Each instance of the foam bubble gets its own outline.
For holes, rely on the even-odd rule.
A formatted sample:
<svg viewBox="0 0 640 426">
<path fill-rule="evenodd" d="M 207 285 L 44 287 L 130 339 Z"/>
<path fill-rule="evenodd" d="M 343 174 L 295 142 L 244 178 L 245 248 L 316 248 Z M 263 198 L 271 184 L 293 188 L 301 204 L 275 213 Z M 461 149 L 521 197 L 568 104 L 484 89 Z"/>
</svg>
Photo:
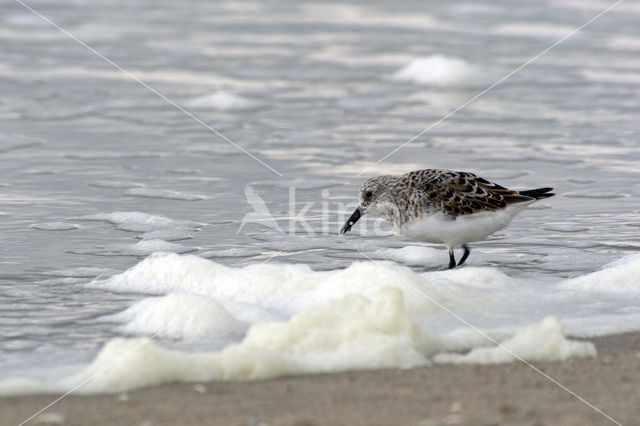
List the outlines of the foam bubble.
<svg viewBox="0 0 640 426">
<path fill-rule="evenodd" d="M 243 341 L 216 352 L 189 353 L 161 348 L 147 339 L 114 339 L 107 343 L 93 362 L 78 374 L 52 384 L 39 384 L 32 381 L 8 380 L 0 382 L 0 394 L 7 394 L 60 391 L 80 385 L 79 393 L 120 392 L 139 387 L 179 381 L 186 382 L 213 380 L 241 380 L 264 379 L 278 376 L 377 368 L 407 368 L 431 364 L 431 358 L 439 362 L 475 363 L 504 362 L 513 361 L 515 357 L 503 355 L 504 349 L 476 347 L 487 343 L 476 338 L 469 346 L 473 348 L 468 355 L 453 354 L 445 351 L 466 346 L 459 343 L 463 334 L 442 336 L 425 332 L 412 319 L 405 306 L 402 292 L 395 288 L 383 287 L 369 298 L 354 294 L 347 295 L 319 306 L 304 310 L 294 315 L 286 322 L 260 322 L 252 325 Z M 564 337 L 561 323 L 552 317 L 532 326 L 524 328 L 502 343 L 523 358 L 531 360 L 565 359 L 572 356 L 594 356 L 595 348 L 589 343 L 568 341 Z M 147 305 L 143 311 L 149 312 L 153 307 Z M 222 311 L 215 306 L 216 315 Z"/>
<path fill-rule="evenodd" d="M 442 55 L 432 55 L 427 57 L 415 60 L 399 70 L 390 77 L 394 80 L 411 82 L 422 85 L 441 87 L 462 86 L 468 86 L 477 84 L 478 80 L 478 71 L 476 67 L 461 59 Z"/>
<path fill-rule="evenodd" d="M 282 300 L 287 292 L 292 296 L 302 294 L 314 285 L 310 283 L 305 284 L 305 280 L 313 273 L 307 265 L 277 265 L 273 264 L 251 265 L 244 268 L 232 268 L 195 256 L 181 256 L 170 253 L 155 253 L 125 272 L 104 280 L 97 280 L 89 285 L 116 291 L 130 292 L 134 291 L 151 294 L 163 294 L 175 291 L 187 291 L 202 295 L 245 303 L 266 303 L 270 300 Z"/>
<path fill-rule="evenodd" d="M 369 253 L 372 258 L 379 258 L 396 261 L 404 264 L 426 266 L 430 267 L 434 266 L 438 266 L 442 264 L 442 250 L 438 250 L 430 247 L 411 246 L 407 246 L 399 249 L 388 248 L 382 249 Z"/>
<path fill-rule="evenodd" d="M 262 103 L 258 101 L 242 97 L 226 91 L 219 91 L 208 95 L 192 98 L 184 102 L 185 107 L 197 109 L 212 109 L 222 111 L 239 111 L 253 109 L 260 107 Z"/>
<path fill-rule="evenodd" d="M 195 248 L 158 239 L 146 240 L 146 239 L 130 245 L 122 244 L 114 244 L 106 246 L 103 251 L 95 252 L 97 254 L 135 256 L 147 256 L 154 253 L 163 252 L 179 253 L 182 254 L 192 252 L 196 250 Z"/>
<path fill-rule="evenodd" d="M 563 361 L 573 357 L 592 357 L 596 355 L 594 343 L 570 340 L 565 337 L 562 323 L 555 317 L 547 317 L 542 321 L 520 329 L 513 337 L 502 342 L 500 346 L 475 348 L 465 354 L 439 354 L 434 357 L 434 361 L 441 363 L 468 364 L 493 364 L 516 361 L 522 359 L 528 361 Z"/>
<path fill-rule="evenodd" d="M 146 240 L 151 240 L 158 239 L 168 241 L 176 241 L 190 239 L 194 237 L 191 235 L 192 229 L 181 227 L 176 227 L 171 229 L 161 229 L 144 233 L 140 237 Z"/>
<path fill-rule="evenodd" d="M 570 335 L 575 337 L 586 338 L 631 332 L 636 332 L 640 323 L 640 309 L 636 308 L 634 313 L 630 313 L 626 314 L 618 311 L 626 311 L 630 308 L 623 308 L 621 309 L 612 311 L 607 315 L 592 315 L 588 317 L 576 318 L 570 318 L 563 320 L 567 330 Z"/>
<path fill-rule="evenodd" d="M 115 212 L 113 213 L 101 213 L 77 217 L 72 219 L 78 220 L 95 221 L 103 221 L 117 225 L 119 229 L 134 232 L 148 232 L 163 229 L 174 229 L 177 227 L 192 229 L 196 229 L 202 226 L 196 222 L 188 221 L 174 220 L 164 216 L 147 214 L 140 212 Z"/>
<path fill-rule="evenodd" d="M 207 198 L 201 195 L 186 193 L 171 190 L 140 187 L 142 188 L 132 188 L 125 191 L 124 194 L 130 196 L 153 198 L 169 199 L 173 200 L 196 201 Z"/>
<path fill-rule="evenodd" d="M 431 342 L 409 318 L 403 307 L 401 292 L 391 289 L 383 289 L 371 299 L 353 295 L 294 315 L 287 323 L 260 323 L 251 327 L 242 342 L 213 353 L 187 353 L 163 349 L 146 340 L 134 339 L 114 339 L 105 346 L 94 361 L 81 373 L 62 382 L 67 386 L 88 380 L 78 391 L 84 393 L 107 392 L 119 392 L 133 388 L 175 381 L 232 380 L 262 379 L 286 375 L 371 368 L 400 367 L 407 368 L 430 363 L 425 355 L 433 350 L 428 347 Z"/>
<path fill-rule="evenodd" d="M 167 296 L 143 299 L 122 312 L 102 318 L 104 320 L 125 323 L 116 329 L 124 333 L 134 335 L 147 334 L 174 339 L 195 339 L 243 333 L 246 329 L 246 325 L 234 317 L 220 304 L 214 300 L 192 294 L 182 293 L 172 293 Z"/>
<path fill-rule="evenodd" d="M 567 280 L 560 285 L 564 288 L 577 289 L 587 291 L 624 294 L 638 294 L 640 290 L 640 254 L 633 254 L 606 265 L 603 269 L 586 275 Z"/>
<path fill-rule="evenodd" d="M 30 225 L 32 229 L 35 229 L 49 231 L 62 231 L 78 229 L 78 225 L 61 222 L 45 222 L 47 223 L 42 223 Z"/>
<path fill-rule="evenodd" d="M 284 351 L 294 358 L 309 371 L 340 371 L 354 368 L 409 367 L 429 363 L 424 355 L 436 349 L 428 347 L 429 342 L 418 327 L 410 318 L 404 306 L 402 292 L 395 288 L 386 287 L 379 290 L 369 299 L 358 295 L 352 294 L 318 307 L 306 310 L 294 316 L 286 323 L 261 323 L 251 327 L 243 344 L 252 346 L 265 347 L 278 351 Z"/>
<path fill-rule="evenodd" d="M 233 248 L 221 250 L 217 250 L 207 251 L 201 254 L 204 258 L 216 258 L 239 257 L 251 257 L 260 254 L 260 251 L 256 249 L 245 247 L 240 247 L 238 248 Z"/>
<path fill-rule="evenodd" d="M 164 294 L 175 291 L 186 291 L 224 301 L 252 304 L 290 314 L 304 308 L 317 305 L 353 293 L 369 296 L 390 283 L 404 293 L 408 308 L 416 314 L 436 311 L 440 309 L 428 301 L 416 298 L 416 289 L 439 303 L 444 303 L 444 296 L 438 293 L 433 284 L 408 268 L 388 262 L 355 262 L 346 269 L 330 271 L 313 271 L 307 265 L 293 264 L 255 264 L 240 268 L 231 268 L 193 255 L 181 256 L 171 253 L 155 253 L 125 272 L 106 279 L 94 280 L 89 286 L 124 292 L 138 292 L 150 294 Z"/>
<path fill-rule="evenodd" d="M 240 380 L 366 368 L 405 367 L 438 363 L 492 363 L 518 360 L 545 361 L 596 355 L 592 344 L 567 340 L 564 325 L 573 337 L 636 330 L 640 315 L 637 303 L 640 255 L 627 256 L 594 273 L 558 282 L 534 282 L 508 277 L 497 269 L 467 267 L 446 271 L 416 273 L 410 268 L 386 261 L 357 262 L 341 270 L 315 271 L 302 264 L 257 264 L 233 268 L 191 255 L 155 253 L 125 272 L 106 278 L 94 279 L 89 286 L 115 291 L 159 294 L 165 296 L 145 299 L 107 319 L 119 322 L 117 331 L 133 334 L 153 334 L 189 342 L 202 341 L 221 350 L 197 353 L 166 349 L 141 339 L 115 339 L 107 344 L 92 364 L 79 374 L 56 382 L 43 383 L 18 379 L 0 382 L 0 394 L 66 391 L 91 377 L 83 392 L 114 392 L 173 381 Z M 404 258 L 429 255 L 423 248 L 389 252 Z M 82 277 L 100 271 L 73 269 L 59 275 Z M 244 340 L 238 341 L 246 324 L 250 325 Z M 494 344 L 487 335 L 519 356 Z M 463 324 L 483 328 L 459 327 Z"/>
</svg>

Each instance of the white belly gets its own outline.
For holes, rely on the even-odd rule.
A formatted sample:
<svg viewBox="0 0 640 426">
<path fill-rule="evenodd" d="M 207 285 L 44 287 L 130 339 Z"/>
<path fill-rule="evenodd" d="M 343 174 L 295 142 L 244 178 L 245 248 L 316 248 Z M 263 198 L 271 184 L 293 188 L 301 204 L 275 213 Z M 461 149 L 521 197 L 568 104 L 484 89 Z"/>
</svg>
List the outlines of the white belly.
<svg viewBox="0 0 640 426">
<path fill-rule="evenodd" d="M 404 226 L 396 229 L 402 234 L 416 240 L 435 243 L 443 243 L 450 247 L 456 247 L 468 242 L 484 240 L 491 234 L 507 226 L 511 221 L 528 203 L 520 203 L 499 211 L 475 213 L 471 215 L 458 217 L 454 220 L 441 214 L 426 215 L 410 222 Z"/>
</svg>

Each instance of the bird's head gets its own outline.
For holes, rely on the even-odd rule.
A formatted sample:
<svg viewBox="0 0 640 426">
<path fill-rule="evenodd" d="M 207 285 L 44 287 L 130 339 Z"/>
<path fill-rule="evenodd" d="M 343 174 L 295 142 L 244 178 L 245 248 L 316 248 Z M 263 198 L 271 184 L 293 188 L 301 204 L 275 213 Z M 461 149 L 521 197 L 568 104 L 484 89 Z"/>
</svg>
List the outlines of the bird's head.
<svg viewBox="0 0 640 426">
<path fill-rule="evenodd" d="M 395 194 L 393 182 L 394 176 L 379 176 L 370 179 L 362 185 L 359 195 L 359 206 L 345 223 L 340 232 L 342 234 L 350 231 L 352 226 L 365 214 L 371 214 L 387 218 L 390 218 L 392 211 L 397 208 L 393 199 Z"/>
</svg>

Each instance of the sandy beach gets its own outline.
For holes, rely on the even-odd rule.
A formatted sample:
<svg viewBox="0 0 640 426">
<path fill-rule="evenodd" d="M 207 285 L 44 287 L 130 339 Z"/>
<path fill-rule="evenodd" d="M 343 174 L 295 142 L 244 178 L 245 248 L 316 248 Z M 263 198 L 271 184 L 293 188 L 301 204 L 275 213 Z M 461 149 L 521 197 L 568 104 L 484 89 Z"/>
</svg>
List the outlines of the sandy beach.
<svg viewBox="0 0 640 426">
<path fill-rule="evenodd" d="M 616 421 L 610 419 L 524 363 L 483 366 L 476 365 L 466 366 L 440 365 L 406 370 L 396 369 L 289 377 L 253 382 L 216 382 L 192 384 L 173 384 L 112 395 L 80 396 L 71 395 L 60 401 L 26 424 L 99 425 L 338 425 L 568 425 L 640 424 L 640 333 L 629 333 L 592 339 L 598 350 L 597 358 L 535 363 L 535 367 Z M 0 425 L 18 425 L 58 397 L 51 395 L 0 398 Z"/>
</svg>

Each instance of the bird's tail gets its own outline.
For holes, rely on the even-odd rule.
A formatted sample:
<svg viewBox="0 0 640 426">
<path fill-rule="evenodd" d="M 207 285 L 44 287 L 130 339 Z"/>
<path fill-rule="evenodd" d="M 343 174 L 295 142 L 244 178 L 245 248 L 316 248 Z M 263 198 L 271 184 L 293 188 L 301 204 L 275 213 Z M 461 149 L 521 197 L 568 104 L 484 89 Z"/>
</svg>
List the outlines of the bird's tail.
<svg viewBox="0 0 640 426">
<path fill-rule="evenodd" d="M 522 191 L 519 191 L 519 194 L 528 197 L 533 198 L 537 200 L 551 197 L 556 194 L 550 192 L 554 188 L 546 187 L 544 188 L 540 188 Z"/>
</svg>

